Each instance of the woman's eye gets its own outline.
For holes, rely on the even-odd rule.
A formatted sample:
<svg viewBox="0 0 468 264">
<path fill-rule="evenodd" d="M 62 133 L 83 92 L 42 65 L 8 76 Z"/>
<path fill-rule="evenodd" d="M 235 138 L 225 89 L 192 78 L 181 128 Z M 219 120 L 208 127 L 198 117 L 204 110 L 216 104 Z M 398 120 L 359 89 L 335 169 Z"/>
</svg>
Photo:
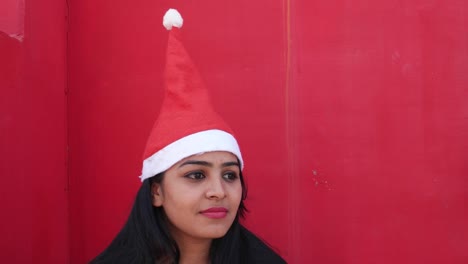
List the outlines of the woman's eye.
<svg viewBox="0 0 468 264">
<path fill-rule="evenodd" d="M 236 173 L 232 172 L 227 172 L 229 173 L 225 173 L 223 176 L 223 178 L 229 181 L 233 181 L 237 179 L 238 177 Z"/>
<path fill-rule="evenodd" d="M 205 178 L 205 175 L 201 172 L 193 172 L 188 174 L 184 177 L 195 180 L 200 180 Z"/>
</svg>

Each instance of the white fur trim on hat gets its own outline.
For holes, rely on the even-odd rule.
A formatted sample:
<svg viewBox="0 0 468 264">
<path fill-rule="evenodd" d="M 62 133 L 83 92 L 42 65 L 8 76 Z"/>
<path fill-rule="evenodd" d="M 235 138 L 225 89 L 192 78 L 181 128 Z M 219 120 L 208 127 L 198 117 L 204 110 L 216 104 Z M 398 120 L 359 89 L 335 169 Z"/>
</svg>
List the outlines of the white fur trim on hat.
<svg viewBox="0 0 468 264">
<path fill-rule="evenodd" d="M 192 134 L 182 138 L 170 144 L 143 161 L 142 175 L 140 177 L 142 181 L 165 171 L 176 163 L 185 158 L 199 153 L 215 151 L 225 151 L 230 152 L 237 156 L 241 164 L 241 169 L 243 169 L 244 165 L 239 147 L 235 138 L 231 134 L 221 130 L 213 129 Z"/>
</svg>

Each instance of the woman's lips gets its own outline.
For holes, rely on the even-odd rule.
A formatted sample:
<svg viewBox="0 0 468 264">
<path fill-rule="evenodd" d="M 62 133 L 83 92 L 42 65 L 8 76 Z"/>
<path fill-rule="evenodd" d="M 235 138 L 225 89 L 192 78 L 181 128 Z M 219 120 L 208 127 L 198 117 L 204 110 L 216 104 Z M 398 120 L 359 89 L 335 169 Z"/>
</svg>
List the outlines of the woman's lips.
<svg viewBox="0 0 468 264">
<path fill-rule="evenodd" d="M 214 207 L 201 211 L 200 213 L 208 218 L 219 219 L 226 217 L 228 211 L 226 208 L 222 207 Z"/>
</svg>

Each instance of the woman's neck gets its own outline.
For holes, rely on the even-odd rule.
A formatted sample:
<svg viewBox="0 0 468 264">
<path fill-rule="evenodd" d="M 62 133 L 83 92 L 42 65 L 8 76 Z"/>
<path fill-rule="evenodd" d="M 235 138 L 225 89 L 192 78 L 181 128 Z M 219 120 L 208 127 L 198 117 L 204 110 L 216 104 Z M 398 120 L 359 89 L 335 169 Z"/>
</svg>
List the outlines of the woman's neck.
<svg viewBox="0 0 468 264">
<path fill-rule="evenodd" d="M 180 252 L 179 264 L 206 264 L 210 263 L 209 255 L 211 243 L 212 239 L 197 239 L 185 236 L 181 237 L 182 236 L 176 236 L 175 239 L 179 248 Z"/>
</svg>

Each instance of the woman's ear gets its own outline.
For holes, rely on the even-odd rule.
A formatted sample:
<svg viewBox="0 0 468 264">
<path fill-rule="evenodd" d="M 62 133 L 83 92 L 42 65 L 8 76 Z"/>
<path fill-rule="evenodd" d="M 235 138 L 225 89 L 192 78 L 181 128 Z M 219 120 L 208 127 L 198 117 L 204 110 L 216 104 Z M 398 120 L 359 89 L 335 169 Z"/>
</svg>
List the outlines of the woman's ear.
<svg viewBox="0 0 468 264">
<path fill-rule="evenodd" d="M 161 184 L 157 183 L 153 183 L 151 187 L 152 198 L 152 202 L 153 206 L 157 207 L 161 207 L 163 203 L 163 198 L 162 193 Z"/>
</svg>

